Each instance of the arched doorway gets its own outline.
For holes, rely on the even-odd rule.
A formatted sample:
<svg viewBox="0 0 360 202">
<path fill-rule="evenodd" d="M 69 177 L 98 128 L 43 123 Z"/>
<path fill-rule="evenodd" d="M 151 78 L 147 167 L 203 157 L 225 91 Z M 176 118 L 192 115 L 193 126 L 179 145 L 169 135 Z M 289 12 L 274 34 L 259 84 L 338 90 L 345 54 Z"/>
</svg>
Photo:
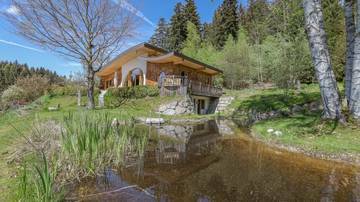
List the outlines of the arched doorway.
<svg viewBox="0 0 360 202">
<path fill-rule="evenodd" d="M 127 83 L 126 83 L 128 87 L 143 85 L 144 83 L 144 76 L 143 72 L 140 68 L 136 68 L 132 70 L 131 70 L 128 75 L 127 78 Z"/>
</svg>

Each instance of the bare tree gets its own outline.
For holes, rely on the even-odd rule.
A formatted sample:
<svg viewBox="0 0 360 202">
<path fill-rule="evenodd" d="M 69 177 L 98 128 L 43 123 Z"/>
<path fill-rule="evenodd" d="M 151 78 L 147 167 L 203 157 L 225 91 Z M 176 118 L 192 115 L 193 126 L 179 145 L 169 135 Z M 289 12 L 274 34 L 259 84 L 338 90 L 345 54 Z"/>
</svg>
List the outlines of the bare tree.
<svg viewBox="0 0 360 202">
<path fill-rule="evenodd" d="M 323 104 L 324 108 L 323 114 L 323 118 L 330 119 L 341 119 L 341 105 L 340 98 L 336 81 L 334 73 L 332 67 L 330 59 L 329 51 L 326 42 L 326 36 L 324 28 L 323 14 L 321 8 L 321 0 L 303 0 L 303 4 L 305 15 L 305 25 L 310 45 L 311 53 L 316 72 L 316 76 L 320 86 L 320 90 Z"/>
<path fill-rule="evenodd" d="M 128 37 L 132 36 L 135 26 L 133 15 L 129 12 L 122 9 L 121 5 L 117 4 L 110 0 L 13 0 L 12 3 L 18 10 L 18 15 L 16 16 L 5 14 L 7 19 L 14 27 L 17 33 L 36 44 L 41 46 L 82 64 L 86 70 L 87 84 L 88 108 L 93 109 L 95 105 L 94 97 L 95 73 L 100 70 L 103 65 L 108 62 L 111 56 L 118 51 L 125 42 Z"/>
<path fill-rule="evenodd" d="M 350 107 L 350 111 L 354 117 L 354 118 L 359 119 L 360 119 L 360 21 L 359 23 L 360 17 L 360 0 L 357 0 L 357 4 L 356 27 L 355 41 L 354 50 L 354 54 L 352 72 L 351 86 Z"/>
<path fill-rule="evenodd" d="M 354 7 L 354 0 L 345 0 L 344 7 L 345 18 L 346 26 L 346 33 L 347 45 L 346 56 L 345 77 L 345 97 L 347 102 L 348 108 L 350 103 L 351 89 L 352 72 L 354 59 L 354 55 L 355 35 L 355 22 L 353 9 Z"/>
</svg>

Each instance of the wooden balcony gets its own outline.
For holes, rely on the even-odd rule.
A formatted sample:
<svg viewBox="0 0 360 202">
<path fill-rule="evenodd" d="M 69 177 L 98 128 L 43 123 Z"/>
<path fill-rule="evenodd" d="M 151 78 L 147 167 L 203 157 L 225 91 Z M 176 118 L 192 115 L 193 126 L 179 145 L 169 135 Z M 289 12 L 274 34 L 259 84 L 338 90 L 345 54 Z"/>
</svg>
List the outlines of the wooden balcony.
<svg viewBox="0 0 360 202">
<path fill-rule="evenodd" d="M 221 97 L 223 93 L 222 88 L 218 88 L 211 85 L 202 84 L 201 82 L 194 81 L 190 81 L 189 86 L 190 93 L 193 95 L 205 96 L 212 97 Z"/>
<path fill-rule="evenodd" d="M 202 96 L 211 97 L 220 97 L 223 93 L 222 88 L 218 88 L 211 85 L 204 84 L 198 81 L 194 81 L 190 80 L 186 77 L 173 75 L 169 75 L 164 78 L 162 83 L 161 86 L 161 95 L 164 96 L 178 95 L 183 96 L 187 94 Z"/>
</svg>

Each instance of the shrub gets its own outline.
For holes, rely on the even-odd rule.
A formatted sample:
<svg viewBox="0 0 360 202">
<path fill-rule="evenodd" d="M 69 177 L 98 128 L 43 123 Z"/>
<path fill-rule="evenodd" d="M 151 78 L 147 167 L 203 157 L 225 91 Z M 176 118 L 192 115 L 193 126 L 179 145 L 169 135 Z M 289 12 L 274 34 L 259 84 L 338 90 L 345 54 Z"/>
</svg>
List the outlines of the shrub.
<svg viewBox="0 0 360 202">
<path fill-rule="evenodd" d="M 147 89 L 147 96 L 151 97 L 155 97 L 160 95 L 160 92 L 158 87 L 154 86 L 148 86 Z"/>
<path fill-rule="evenodd" d="M 21 88 L 14 85 L 12 85 L 2 93 L 1 97 L 1 101 L 2 109 L 7 109 L 7 108 L 24 100 L 25 96 L 25 91 Z"/>
<path fill-rule="evenodd" d="M 43 95 L 50 89 L 49 80 L 48 78 L 39 76 L 36 75 L 36 76 L 21 78 L 19 78 L 16 82 L 16 86 L 24 90 L 24 97 L 26 101 L 32 101 L 42 96 Z"/>
<path fill-rule="evenodd" d="M 130 99 L 139 99 L 147 97 L 154 97 L 159 95 L 160 94 L 159 89 L 155 86 L 134 86 L 136 87 L 131 87 L 113 88 L 109 88 L 106 94 L 105 95 L 105 106 L 108 107 L 118 107 L 126 101 Z"/>
<path fill-rule="evenodd" d="M 65 96 L 63 95 L 70 96 L 77 96 L 78 90 L 80 87 L 80 91 L 82 96 L 86 96 L 87 94 L 87 89 L 85 86 L 81 86 L 74 84 L 68 84 L 64 86 L 55 85 L 51 86 L 51 88 L 50 92 L 51 96 Z M 99 94 L 100 93 L 100 89 L 99 88 L 95 88 L 94 93 L 95 96 Z"/>
</svg>

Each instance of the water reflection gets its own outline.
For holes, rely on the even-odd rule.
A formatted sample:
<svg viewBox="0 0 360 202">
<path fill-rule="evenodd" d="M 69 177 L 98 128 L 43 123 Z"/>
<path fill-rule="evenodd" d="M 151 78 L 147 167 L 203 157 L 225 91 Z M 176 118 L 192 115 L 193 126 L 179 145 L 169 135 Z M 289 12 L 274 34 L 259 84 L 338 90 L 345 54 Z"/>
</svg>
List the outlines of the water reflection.
<svg viewBox="0 0 360 202">
<path fill-rule="evenodd" d="M 87 201 L 359 201 L 360 177 L 360 171 L 356 168 L 341 164 L 309 158 L 302 155 L 274 149 L 255 141 L 238 129 L 231 130 L 232 124 L 225 121 L 211 121 L 204 124 L 182 126 L 178 125 L 151 127 L 152 135 L 143 155 L 118 170 L 107 170 L 95 180 L 90 180 L 79 185 L 72 196 L 86 196 L 81 199 Z"/>
</svg>

